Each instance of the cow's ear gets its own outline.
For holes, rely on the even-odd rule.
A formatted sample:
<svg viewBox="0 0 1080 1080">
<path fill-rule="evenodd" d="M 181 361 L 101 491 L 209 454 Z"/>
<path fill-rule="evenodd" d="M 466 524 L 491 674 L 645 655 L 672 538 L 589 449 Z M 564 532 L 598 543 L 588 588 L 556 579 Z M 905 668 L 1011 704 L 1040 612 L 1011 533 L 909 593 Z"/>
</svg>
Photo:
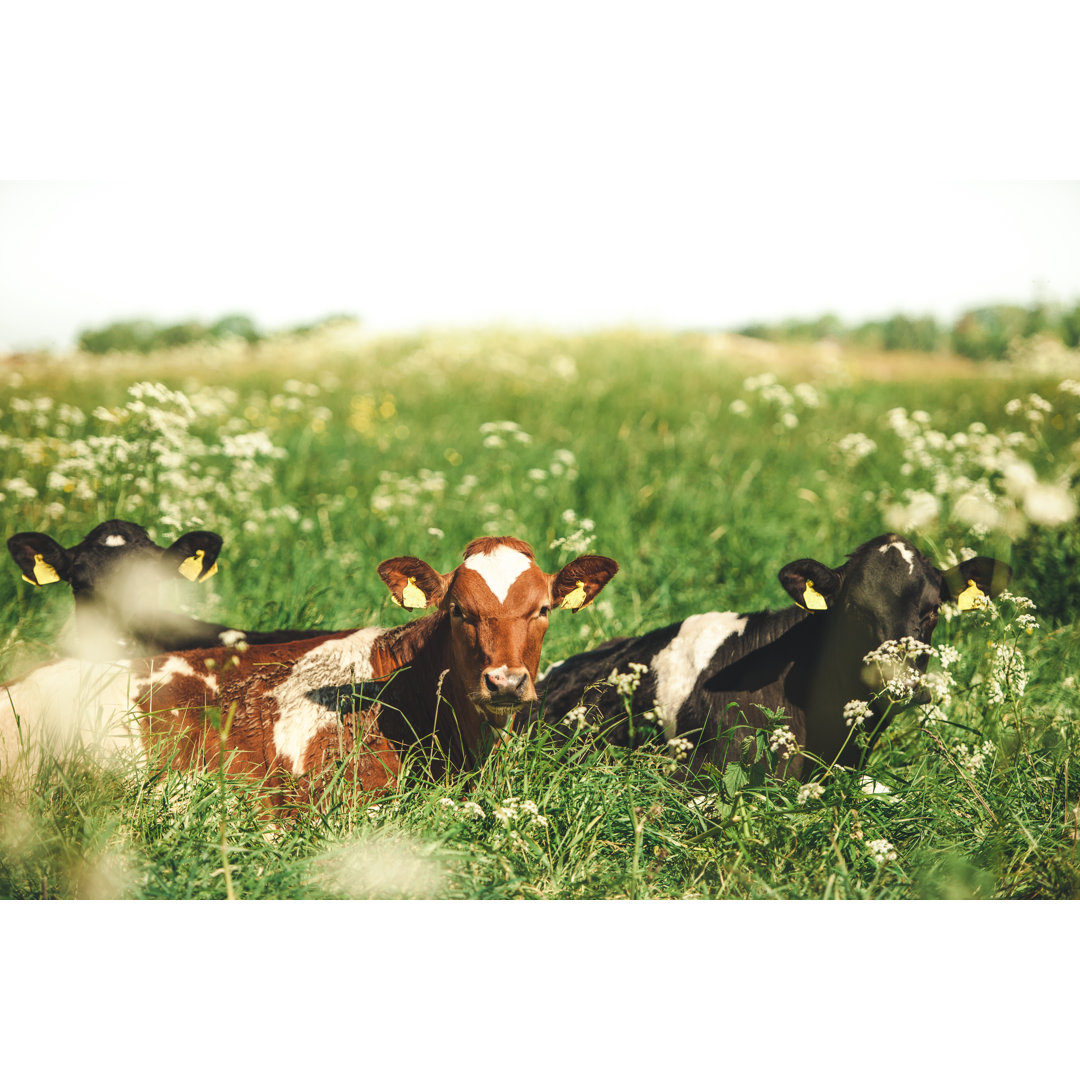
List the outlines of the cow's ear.
<svg viewBox="0 0 1080 1080">
<path fill-rule="evenodd" d="M 551 575 L 553 607 L 577 611 L 588 605 L 618 571 L 618 565 L 613 559 L 594 555 L 586 555 L 573 560 L 556 573 Z"/>
<path fill-rule="evenodd" d="M 68 551 L 46 534 L 34 532 L 24 532 L 12 536 L 8 541 L 8 548 L 14 560 L 21 570 L 24 580 L 35 586 L 70 580 L 71 560 Z"/>
<path fill-rule="evenodd" d="M 955 601 L 961 611 L 979 607 L 985 598 L 996 596 L 1007 588 L 1013 572 L 1008 564 L 986 557 L 974 557 L 944 571 L 943 599 Z"/>
<path fill-rule="evenodd" d="M 166 550 L 162 556 L 162 562 L 166 567 L 173 568 L 188 580 L 202 582 L 218 571 L 217 559 L 224 541 L 218 534 L 207 531 L 195 531 L 183 535 Z"/>
<path fill-rule="evenodd" d="M 395 603 L 408 609 L 418 609 L 438 605 L 445 594 L 449 578 L 440 574 L 423 561 L 413 556 L 402 556 L 383 561 L 378 568 L 378 573 L 388 588 Z"/>
<path fill-rule="evenodd" d="M 779 579 L 782 585 L 799 606 L 811 611 L 823 611 L 829 608 L 841 584 L 841 577 L 837 572 L 814 560 L 808 559 L 800 559 L 789 564 L 779 571 Z"/>
</svg>

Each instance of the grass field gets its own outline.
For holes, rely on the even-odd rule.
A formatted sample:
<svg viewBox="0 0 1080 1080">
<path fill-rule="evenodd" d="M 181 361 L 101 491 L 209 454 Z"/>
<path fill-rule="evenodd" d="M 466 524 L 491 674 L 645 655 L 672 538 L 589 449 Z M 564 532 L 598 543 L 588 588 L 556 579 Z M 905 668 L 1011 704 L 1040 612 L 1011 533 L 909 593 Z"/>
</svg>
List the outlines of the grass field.
<svg viewBox="0 0 1080 1080">
<path fill-rule="evenodd" d="M 1034 621 L 1023 603 L 1006 599 L 982 615 L 941 621 L 934 642 L 958 650 L 948 698 L 897 719 L 864 770 L 893 794 L 866 795 L 854 773 L 838 773 L 819 793 L 769 779 L 762 768 L 732 768 L 689 787 L 675 782 L 661 748 L 629 752 L 593 747 L 573 762 L 547 739 L 516 738 L 479 771 L 437 784 L 416 775 L 371 807 L 345 800 L 268 829 L 251 789 L 216 775 L 153 775 L 137 766 L 106 768 L 78 751 L 44 765 L 28 793 L 0 784 L 0 896 L 103 897 L 792 898 L 1079 897 L 1080 767 L 1071 764 L 1080 739 L 1078 541 L 1074 492 L 1080 461 L 1080 358 L 1068 355 L 981 367 L 954 358 L 840 353 L 827 345 L 788 349 L 719 336 L 630 331 L 567 338 L 510 331 L 369 340 L 347 325 L 304 339 L 182 350 L 136 359 L 78 357 L 0 370 L 0 522 L 3 534 L 40 529 L 71 545 L 102 519 L 120 516 L 147 526 L 159 543 L 200 525 L 223 534 L 222 571 L 208 585 L 177 588 L 175 601 L 202 616 L 245 626 L 354 627 L 409 618 L 391 604 L 374 566 L 389 556 L 415 554 L 446 572 L 473 536 L 509 533 L 530 541 L 548 571 L 585 549 L 616 558 L 622 570 L 590 609 L 554 616 L 544 647 L 545 665 L 619 634 L 638 633 L 700 611 L 786 606 L 776 571 L 799 556 L 838 565 L 857 544 L 892 528 L 907 534 L 942 567 L 968 548 L 1013 564 L 1012 593 L 1035 602 Z M 67 587 L 31 588 L 10 561 L 0 580 L 0 674 L 9 677 L 48 657 L 72 605 Z"/>
</svg>

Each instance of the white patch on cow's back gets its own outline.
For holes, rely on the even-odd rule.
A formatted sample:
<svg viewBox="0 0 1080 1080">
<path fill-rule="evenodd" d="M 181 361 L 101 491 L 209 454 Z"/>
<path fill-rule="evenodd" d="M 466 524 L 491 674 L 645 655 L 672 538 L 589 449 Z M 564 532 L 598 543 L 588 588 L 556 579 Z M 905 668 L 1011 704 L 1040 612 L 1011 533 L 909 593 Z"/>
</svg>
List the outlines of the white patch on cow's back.
<svg viewBox="0 0 1080 1080">
<path fill-rule="evenodd" d="M 131 748 L 138 735 L 136 701 L 138 694 L 129 662 L 95 662 L 79 659 L 66 659 L 47 664 L 0 688 L 0 772 L 7 774 L 20 754 L 25 754 L 24 763 L 29 768 L 35 767 L 42 748 L 57 752 L 76 745 L 93 745 L 110 754 Z"/>
<path fill-rule="evenodd" d="M 501 545 L 490 553 L 479 553 L 469 556 L 464 563 L 465 567 L 478 573 L 498 600 L 503 603 L 511 587 L 518 577 L 532 565 L 532 560 L 523 552 Z"/>
<path fill-rule="evenodd" d="M 677 715 L 696 684 L 698 678 L 720 645 L 732 636 L 741 636 L 748 620 L 734 612 L 711 612 L 692 616 L 684 620 L 675 638 L 653 658 L 651 664 L 656 680 L 656 701 L 661 708 L 665 734 L 668 739 L 674 738 L 677 732 Z"/>
<path fill-rule="evenodd" d="M 370 655 L 375 641 L 386 632 L 382 627 L 367 627 L 346 637 L 325 642 L 306 653 L 297 660 L 288 676 L 271 693 L 278 707 L 278 719 L 274 722 L 273 735 L 275 751 L 282 757 L 295 775 L 301 775 L 309 743 L 319 730 L 338 723 L 338 712 L 333 706 L 313 699 L 313 691 L 365 681 L 375 677 Z"/>
<path fill-rule="evenodd" d="M 115 547 L 125 545 L 127 542 L 123 536 L 114 534 L 106 537 L 103 542 L 104 546 Z"/>
<path fill-rule="evenodd" d="M 878 549 L 880 553 L 885 553 L 891 548 L 897 550 L 907 563 L 909 576 L 914 573 L 915 568 L 915 564 L 914 560 L 915 552 L 910 546 L 901 541 L 893 541 L 883 545 Z"/>
<path fill-rule="evenodd" d="M 148 677 L 141 681 L 141 687 L 152 686 L 155 692 L 162 690 L 178 677 L 188 677 L 200 679 L 212 694 L 217 692 L 217 680 L 215 676 L 206 672 L 198 671 L 184 656 L 171 654 L 160 664 L 155 657 L 150 660 L 150 672 Z"/>
</svg>

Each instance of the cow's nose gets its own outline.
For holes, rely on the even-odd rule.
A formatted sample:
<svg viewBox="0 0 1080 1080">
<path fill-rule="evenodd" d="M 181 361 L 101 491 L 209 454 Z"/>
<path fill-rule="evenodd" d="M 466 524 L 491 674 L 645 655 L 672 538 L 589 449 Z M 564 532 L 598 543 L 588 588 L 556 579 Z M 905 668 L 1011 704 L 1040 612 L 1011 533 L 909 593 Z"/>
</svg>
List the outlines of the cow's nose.
<svg viewBox="0 0 1080 1080">
<path fill-rule="evenodd" d="M 524 688 L 529 674 L 525 668 L 509 668 L 504 666 L 499 668 L 487 669 L 483 675 L 484 685 L 491 694 L 500 696 L 509 695 L 519 696 Z"/>
</svg>

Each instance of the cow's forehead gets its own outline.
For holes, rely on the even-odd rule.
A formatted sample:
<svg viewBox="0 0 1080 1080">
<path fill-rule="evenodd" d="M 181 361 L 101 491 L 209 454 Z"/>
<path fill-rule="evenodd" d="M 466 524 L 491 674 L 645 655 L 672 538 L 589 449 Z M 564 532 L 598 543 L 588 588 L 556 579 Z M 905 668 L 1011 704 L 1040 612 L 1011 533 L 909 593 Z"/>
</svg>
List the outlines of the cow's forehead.
<svg viewBox="0 0 1080 1080">
<path fill-rule="evenodd" d="M 898 538 L 881 544 L 877 549 L 878 553 L 888 558 L 898 558 L 902 559 L 909 575 L 913 575 L 916 568 L 916 560 L 920 554 L 912 545 L 902 538 Z"/>
<path fill-rule="evenodd" d="M 504 608 L 516 608 L 523 603 L 526 607 L 534 598 L 533 593 L 547 589 L 547 577 L 530 557 L 523 552 L 501 545 L 490 552 L 470 555 L 456 573 L 451 591 L 456 599 L 465 601 L 472 609 L 505 614 Z"/>
</svg>

